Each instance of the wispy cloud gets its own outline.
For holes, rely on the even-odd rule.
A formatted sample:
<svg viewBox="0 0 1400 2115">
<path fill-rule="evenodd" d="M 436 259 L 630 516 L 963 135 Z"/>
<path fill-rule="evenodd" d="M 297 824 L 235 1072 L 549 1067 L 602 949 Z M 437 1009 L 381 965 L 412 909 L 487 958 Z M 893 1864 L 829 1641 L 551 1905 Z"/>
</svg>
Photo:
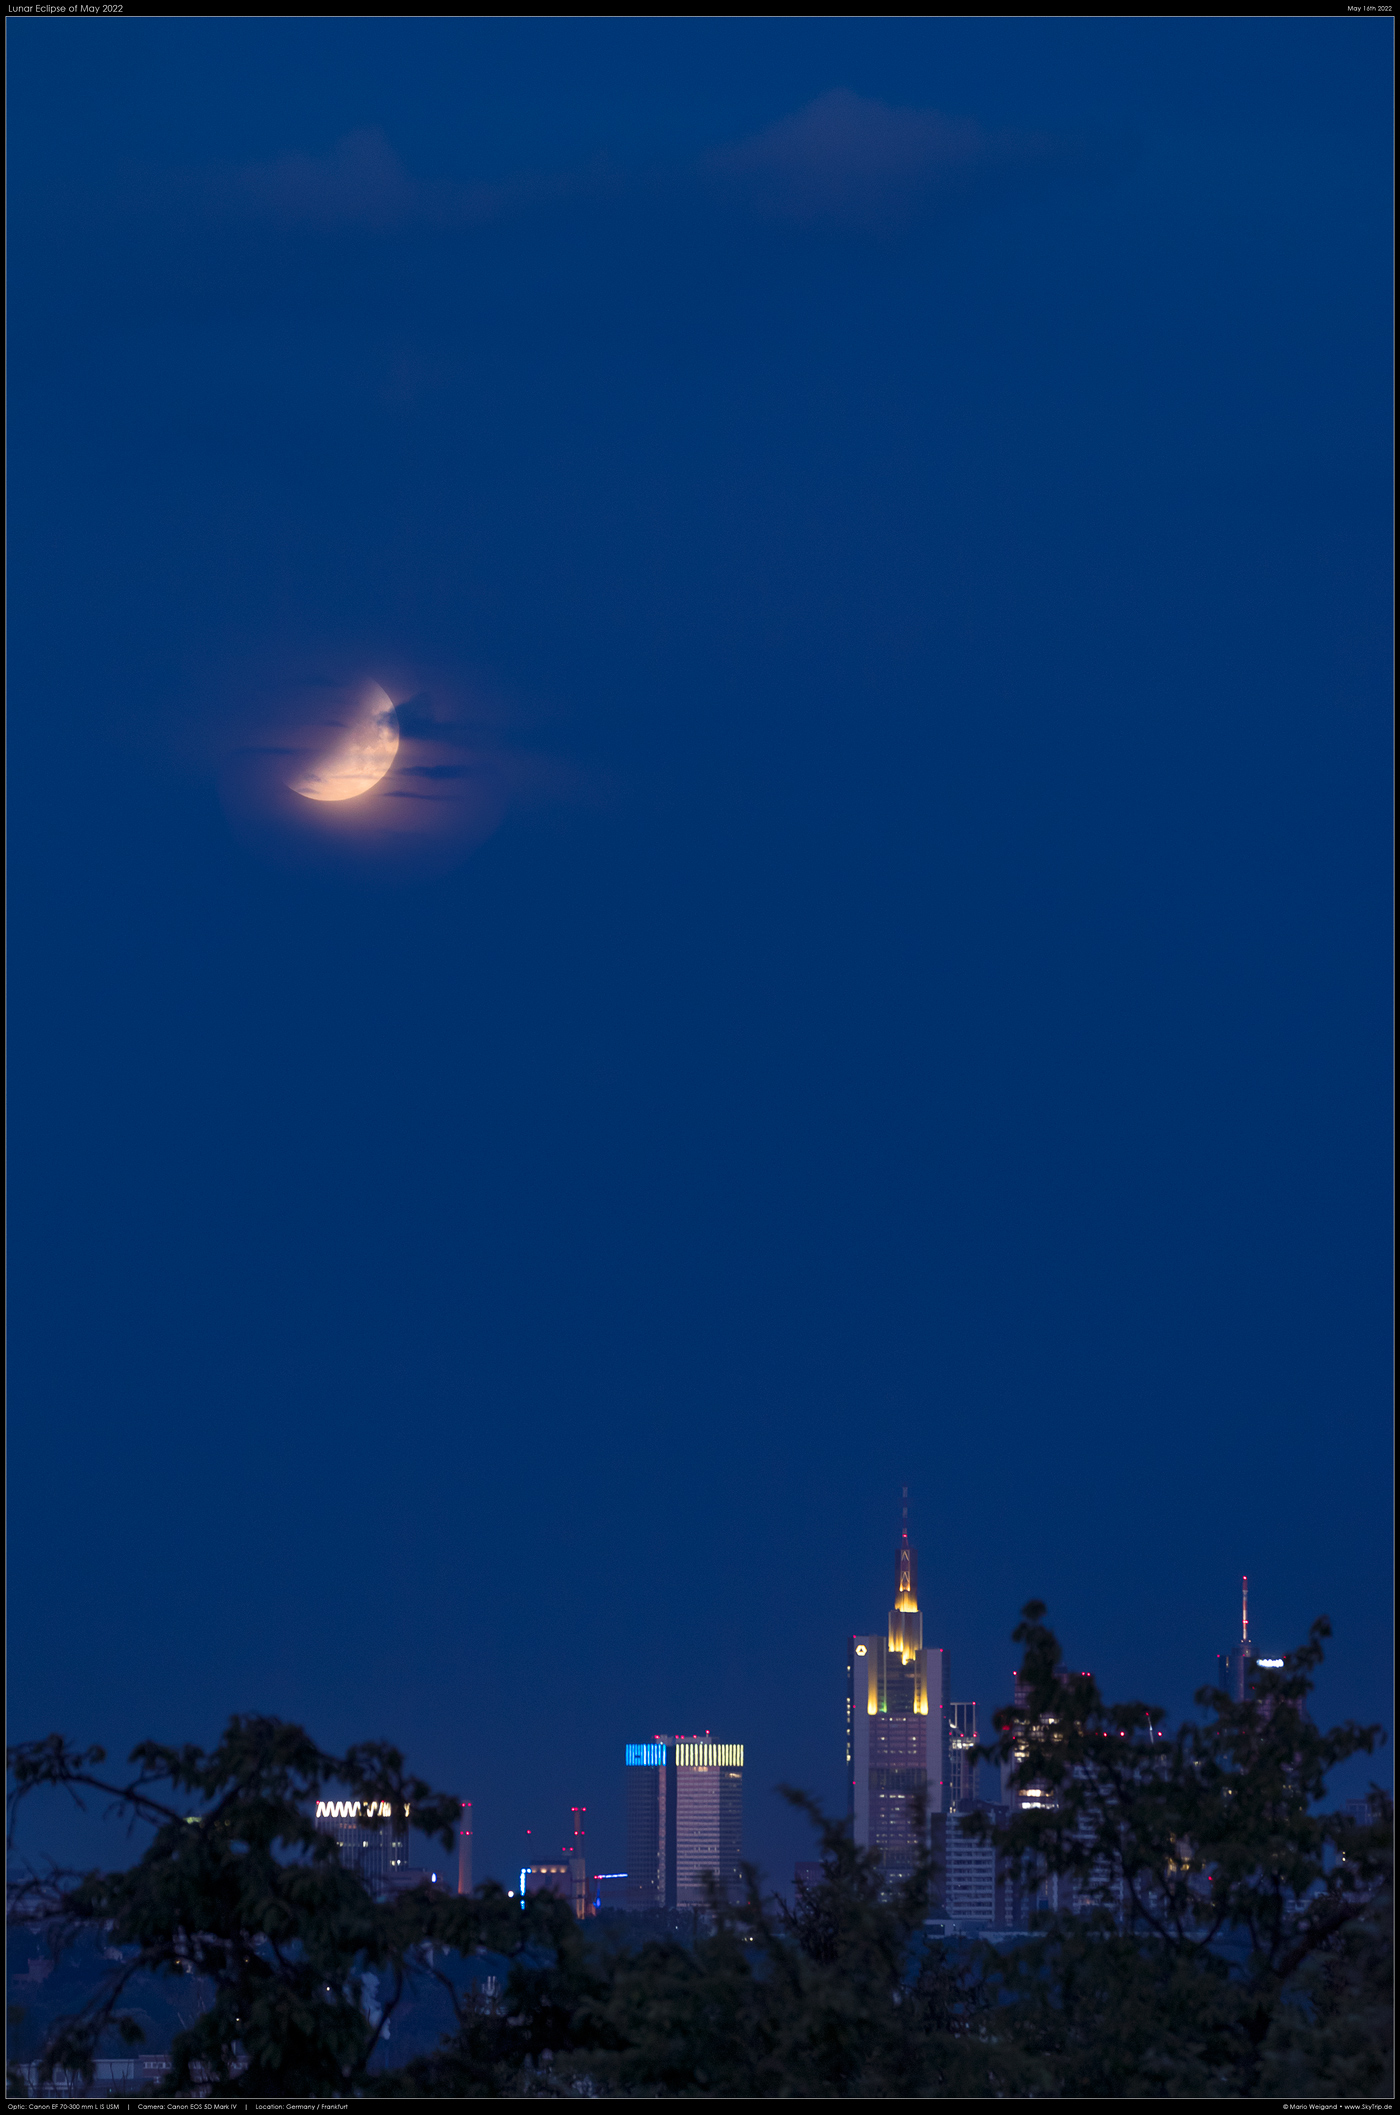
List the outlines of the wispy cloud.
<svg viewBox="0 0 1400 2115">
<path fill-rule="evenodd" d="M 466 229 L 518 208 L 630 191 L 666 196 L 700 189 L 765 219 L 866 232 L 892 230 L 943 201 L 1102 162 L 1103 146 L 1047 132 L 988 129 L 972 118 L 890 105 L 837 88 L 743 140 L 720 147 L 688 167 L 626 177 L 598 163 L 563 174 L 527 175 L 492 184 L 415 178 L 380 127 L 349 133 L 324 155 L 296 151 L 226 173 L 215 185 L 224 208 L 237 215 L 306 230 Z"/>
<path fill-rule="evenodd" d="M 226 208 L 291 227 L 384 230 L 413 226 L 460 227 L 488 221 L 511 206 L 567 194 L 586 180 L 578 176 L 530 177 L 499 184 L 469 184 L 415 178 L 405 167 L 381 128 L 369 127 L 344 136 L 326 155 L 292 152 L 232 171 L 219 187 Z"/>
<path fill-rule="evenodd" d="M 936 110 L 894 107 L 838 88 L 746 139 L 722 148 L 708 157 L 707 174 L 764 216 L 788 221 L 870 231 L 897 226 L 916 212 L 947 199 L 988 188 L 1008 178 L 1084 164 L 1084 144 L 1045 133 L 987 130 L 971 118 L 953 118 Z"/>
</svg>

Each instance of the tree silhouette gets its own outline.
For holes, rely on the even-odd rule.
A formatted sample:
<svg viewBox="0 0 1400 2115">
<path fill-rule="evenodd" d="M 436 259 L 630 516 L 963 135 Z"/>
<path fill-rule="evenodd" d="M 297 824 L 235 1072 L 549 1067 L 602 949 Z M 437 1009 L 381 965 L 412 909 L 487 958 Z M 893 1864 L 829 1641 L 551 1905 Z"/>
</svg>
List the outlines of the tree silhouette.
<svg viewBox="0 0 1400 2115">
<path fill-rule="evenodd" d="M 187 1978 L 180 1995 L 205 1999 L 172 2036 L 168 2094 L 235 2082 L 243 2094 L 478 2097 L 563 2094 L 706 2097 L 1378 2097 L 1389 2090 L 1391 1801 L 1375 1791 L 1367 1821 L 1319 1810 L 1330 1770 L 1378 1741 L 1377 1727 L 1318 1728 L 1307 1711 L 1327 1622 L 1242 1702 L 1202 1690 L 1207 1717 L 1169 1731 L 1154 1706 L 1105 1703 L 1091 1677 L 1066 1674 L 1042 1604 L 1029 1603 L 1019 1629 L 1024 1703 L 998 1712 L 988 1754 L 1037 1795 L 1034 1811 L 981 1811 L 955 1823 L 992 1844 L 1005 1870 L 1052 1903 L 1030 1938 L 1002 1946 L 971 1935 L 944 1945 L 926 1929 L 938 1886 L 937 1839 L 918 1816 L 925 1857 L 892 1892 L 878 1859 L 801 1792 L 785 1791 L 817 1831 L 822 1876 L 788 1908 L 747 1867 L 741 1901 L 717 1894 L 686 1935 L 625 1918 L 583 1925 L 551 1894 L 516 1901 L 490 1882 L 465 1899 L 426 1886 L 380 1901 L 314 1823 L 315 1802 L 333 1786 L 453 1843 L 460 1804 L 409 1775 L 398 1752 L 380 1743 L 325 1754 L 302 1729 L 267 1717 L 234 1717 L 213 1751 L 142 1744 L 127 1778 L 108 1776 L 103 1753 L 53 1737 L 10 1750 L 12 1816 L 43 1787 L 101 1799 L 151 1839 L 125 1872 L 50 1873 L 10 1886 L 11 1919 L 43 1928 L 51 1955 L 99 1937 L 109 1953 L 98 1981 L 46 2034 L 38 2076 L 91 2078 L 99 2047 L 142 2041 L 136 1998 L 144 1978 Z M 388 2028 L 406 1995 L 428 1991 L 449 2004 L 451 2026 L 432 2051 L 386 2069 Z M 463 1969 L 486 1949 L 502 1966 L 490 1994 Z"/>
</svg>

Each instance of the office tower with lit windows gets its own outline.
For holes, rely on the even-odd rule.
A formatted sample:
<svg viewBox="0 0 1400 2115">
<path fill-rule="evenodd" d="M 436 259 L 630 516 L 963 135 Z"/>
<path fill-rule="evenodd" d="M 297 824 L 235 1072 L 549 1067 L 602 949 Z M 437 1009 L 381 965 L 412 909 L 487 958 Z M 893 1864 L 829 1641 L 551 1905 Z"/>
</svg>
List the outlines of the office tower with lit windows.
<svg viewBox="0 0 1400 2115">
<path fill-rule="evenodd" d="M 1095 1859 L 1087 1872 L 1058 1875 L 1033 1866 L 1027 1867 L 999 1855 L 996 1864 L 997 1926 L 1018 1929 L 1038 1910 L 1081 1915 L 1100 1909 L 1121 1909 L 1123 1897 L 1122 1873 L 1114 1873 L 1102 1859 Z M 1053 1785 L 1024 1775 L 1030 1748 L 1023 1734 L 1014 1741 L 1011 1757 L 1001 1767 L 1001 1805 L 995 1809 L 983 1805 L 982 1811 L 1005 1821 L 1018 1813 L 1051 1811 L 1060 1804 Z M 1033 1690 L 1020 1669 L 1013 1671 L 1013 1701 L 1016 1712 L 1029 1715 Z M 1072 1829 L 1087 1849 L 1094 1839 L 1092 1819 L 1081 1816 Z M 1039 1734 L 1053 1738 L 1054 1716 L 1042 1715 L 1036 1720 Z M 1069 1679 L 1069 1671 L 1062 1662 L 1053 1670 L 1060 1681 Z M 1082 1670 L 1083 1679 L 1091 1679 L 1087 1670 Z"/>
<path fill-rule="evenodd" d="M 947 1916 L 968 1928 L 992 1927 L 997 1923 L 997 1853 L 991 1842 L 980 1842 L 965 1832 L 963 1822 L 973 1808 L 954 1808 L 945 1818 L 944 1861 L 942 1880 L 943 1905 Z"/>
<path fill-rule="evenodd" d="M 951 1703 L 948 1713 L 948 1811 L 971 1811 L 977 1800 L 975 1751 L 977 1740 L 976 1701 Z"/>
<path fill-rule="evenodd" d="M 706 1737 L 658 1737 L 650 1743 L 627 1744 L 628 1837 L 627 1902 L 628 1909 L 703 1907 L 708 1899 L 703 1875 L 712 1873 L 721 1898 L 736 1899 L 741 1891 L 743 1746 L 715 1743 Z"/>
<path fill-rule="evenodd" d="M 1010 1813 L 1044 1810 L 1057 1804 L 1052 1788 L 1039 1781 L 1027 1779 L 1022 1775 L 1029 1750 L 1026 1740 L 1019 1736 L 1014 1743 L 1011 1758 L 1001 1763 L 1001 1802 Z M 1031 1686 L 1023 1677 L 1022 1670 L 1013 1670 L 1013 1704 L 1018 1713 L 1028 1713 L 1031 1699 Z M 1057 1679 L 1064 1681 L 1070 1672 L 1062 1661 L 1054 1670 Z M 1042 1716 L 1038 1722 L 1041 1728 L 1053 1726 L 1053 1718 Z M 1083 1669 L 1084 1678 L 1089 1678 L 1089 1671 Z"/>
<path fill-rule="evenodd" d="M 403 1883 L 408 1873 L 408 1808 L 393 1813 L 389 1803 L 326 1799 L 316 1801 L 315 1827 L 335 1839 L 339 1847 L 341 1865 L 356 1873 L 375 1894 L 382 1894 Z"/>
<path fill-rule="evenodd" d="M 1042 1788 L 1021 1786 L 1018 1781 L 1019 1769 L 1027 1751 L 1024 1742 L 1018 1742 L 1010 1760 L 1003 1760 L 1000 1768 L 1002 1804 L 1013 1814 L 1026 1805 L 1040 1805 Z M 1013 1704 L 1017 1711 L 1024 1711 L 1030 1700 L 1030 1685 L 1022 1679 L 1021 1670 L 1013 1670 Z"/>
<path fill-rule="evenodd" d="M 896 1594 L 885 1634 L 854 1635 L 848 1644 L 847 1761 L 849 1804 L 857 1846 L 878 1851 L 892 1888 L 913 1870 L 921 1853 L 915 1801 L 921 1796 L 929 1818 L 946 1813 L 949 1800 L 948 1738 L 949 1662 L 943 1648 L 925 1647 L 917 1587 L 917 1556 L 908 1538 L 906 1488 L 903 1531 L 896 1558 Z"/>
</svg>

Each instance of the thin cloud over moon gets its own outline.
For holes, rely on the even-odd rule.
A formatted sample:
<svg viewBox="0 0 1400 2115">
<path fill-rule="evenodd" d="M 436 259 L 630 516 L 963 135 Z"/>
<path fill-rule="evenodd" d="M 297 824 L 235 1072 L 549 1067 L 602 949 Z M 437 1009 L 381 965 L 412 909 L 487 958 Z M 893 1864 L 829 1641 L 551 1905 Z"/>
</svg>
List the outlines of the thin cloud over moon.
<svg viewBox="0 0 1400 2115">
<path fill-rule="evenodd" d="M 386 666 L 385 682 L 335 675 L 228 674 L 216 739 L 221 802 L 234 833 L 248 849 L 280 866 L 324 868 L 348 875 L 406 879 L 447 871 L 491 837 L 509 814 L 609 802 L 609 786 L 565 757 L 536 748 L 514 712 L 489 698 L 468 675 L 434 672 L 427 682 Z"/>
<path fill-rule="evenodd" d="M 392 766 L 400 744 L 399 724 L 392 701 L 377 684 L 370 682 L 361 697 L 357 714 L 349 723 L 332 722 L 340 730 L 325 754 L 307 769 L 288 781 L 289 789 L 307 799 L 322 802 L 338 802 L 362 797 L 381 781 Z"/>
<path fill-rule="evenodd" d="M 435 718 L 425 694 L 412 695 L 413 685 L 323 676 L 310 679 L 247 680 L 230 708 L 220 780 L 223 805 L 235 832 L 249 848 L 277 863 L 412 877 L 450 867 L 493 833 L 505 810 L 504 776 L 485 729 L 468 723 L 465 711 L 440 702 Z"/>
</svg>

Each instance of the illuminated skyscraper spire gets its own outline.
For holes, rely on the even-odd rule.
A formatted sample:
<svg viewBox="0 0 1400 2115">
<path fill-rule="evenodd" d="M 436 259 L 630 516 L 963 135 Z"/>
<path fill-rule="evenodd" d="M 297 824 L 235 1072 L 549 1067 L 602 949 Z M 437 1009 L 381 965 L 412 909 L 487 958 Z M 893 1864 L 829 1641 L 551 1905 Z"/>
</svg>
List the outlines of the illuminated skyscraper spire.
<svg viewBox="0 0 1400 2115">
<path fill-rule="evenodd" d="M 909 1545 L 908 1526 L 908 1485 L 902 1486 L 902 1534 L 898 1557 L 898 1575 L 896 1595 L 896 1608 L 902 1611 L 907 1607 L 917 1611 L 917 1567 L 915 1554 Z"/>
<path fill-rule="evenodd" d="M 899 1652 L 901 1663 L 907 1665 L 922 1646 L 922 1621 L 917 1598 L 917 1554 L 908 1540 L 908 1485 L 902 1490 L 902 1533 L 897 1555 L 897 1578 L 895 1604 L 890 1613 L 888 1639 L 890 1653 Z"/>
<path fill-rule="evenodd" d="M 1242 1645 L 1248 1650 L 1248 1610 L 1247 1575 L 1242 1575 Z"/>
</svg>

